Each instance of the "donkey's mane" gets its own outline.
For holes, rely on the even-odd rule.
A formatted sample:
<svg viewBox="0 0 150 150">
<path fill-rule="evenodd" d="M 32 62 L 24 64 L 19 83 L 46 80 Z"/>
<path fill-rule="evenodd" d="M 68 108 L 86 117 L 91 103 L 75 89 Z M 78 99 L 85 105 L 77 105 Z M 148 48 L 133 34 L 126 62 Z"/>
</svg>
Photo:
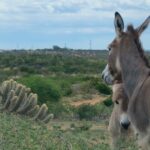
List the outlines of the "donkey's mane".
<svg viewBox="0 0 150 150">
<path fill-rule="evenodd" d="M 150 65 L 148 60 L 144 53 L 144 51 L 140 41 L 139 38 L 137 31 L 134 29 L 133 25 L 128 25 L 127 28 L 127 32 L 131 33 L 134 39 L 135 44 L 136 44 L 138 51 L 146 66 L 150 68 Z"/>
</svg>

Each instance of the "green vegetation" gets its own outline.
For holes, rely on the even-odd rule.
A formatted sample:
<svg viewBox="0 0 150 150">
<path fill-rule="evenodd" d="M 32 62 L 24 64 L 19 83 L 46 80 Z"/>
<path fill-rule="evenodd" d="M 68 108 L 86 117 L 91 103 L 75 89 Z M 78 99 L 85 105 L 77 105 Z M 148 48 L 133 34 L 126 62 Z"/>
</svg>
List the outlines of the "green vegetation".
<svg viewBox="0 0 150 150">
<path fill-rule="evenodd" d="M 28 52 L 24 51 L 20 52 L 14 51 L 12 52 L 6 52 L 0 53 L 0 66 L 1 74 L 0 79 L 1 81 L 11 76 L 22 76 L 32 74 L 50 75 L 61 74 L 100 74 L 106 63 L 105 58 L 100 55 L 97 51 L 98 56 L 83 55 L 83 56 L 77 53 L 77 54 L 70 51 L 68 54 L 68 51 L 60 52 L 58 51 L 57 53 L 52 51 L 44 52 L 44 51 L 39 52 L 35 52 L 29 51 Z M 103 52 L 105 55 L 107 54 Z"/>
<path fill-rule="evenodd" d="M 108 97 L 107 99 L 103 101 L 104 105 L 109 107 L 110 106 L 113 104 L 111 97 Z"/>
<path fill-rule="evenodd" d="M 58 122 L 52 122 L 48 125 L 46 126 L 42 124 L 37 123 L 25 118 L 22 119 L 21 117 L 13 115 L 9 115 L 5 113 L 0 113 L 0 139 L 1 143 L 0 145 L 0 149 L 9 150 L 15 149 L 20 150 L 54 150 L 64 150 L 68 149 L 77 150 L 110 150 L 109 143 L 109 136 L 107 130 L 107 128 L 101 128 L 102 125 L 105 125 L 101 122 L 91 122 L 89 125 L 89 122 L 79 123 L 73 122 L 69 122 L 73 124 L 77 127 L 73 131 L 71 127 L 66 129 L 65 130 L 61 129 L 62 124 L 66 124 L 63 122 L 64 123 Z M 135 142 L 130 142 L 131 140 L 128 136 L 128 140 L 125 142 L 120 140 L 121 146 L 124 150 L 137 150 L 137 148 L 134 143 Z M 94 129 L 91 128 L 91 124 L 96 127 L 92 128 Z"/>
<path fill-rule="evenodd" d="M 5 113 L 7 112 L 0 113 L 0 149 L 9 150 L 15 149 L 24 150 L 26 149 L 31 150 L 71 150 L 110 150 L 109 144 L 109 137 L 107 129 L 109 119 L 113 106 L 110 96 L 112 92 L 110 87 L 109 87 L 102 82 L 100 75 L 106 64 L 106 57 L 107 53 L 104 51 L 77 51 L 63 50 L 55 46 L 56 51 L 52 50 L 36 50 L 35 52 L 31 51 L 9 51 L 0 53 L 0 82 L 12 78 L 18 82 L 31 88 L 31 92 L 38 94 L 38 105 L 45 103 L 48 107 L 48 112 L 54 114 L 54 120 L 49 123 L 50 124 L 45 125 L 40 122 L 36 123 L 28 118 L 15 114 Z M 95 95 L 101 97 L 107 96 L 106 100 L 98 102 L 94 105 L 89 105 L 85 104 L 77 107 L 70 105 L 71 102 L 91 100 Z M 126 150 L 136 150 L 134 142 L 128 142 L 120 145 Z"/>
<path fill-rule="evenodd" d="M 98 113 L 94 106 L 90 105 L 81 105 L 78 110 L 79 118 L 82 119 L 92 119 L 95 115 L 96 117 Z"/>
<path fill-rule="evenodd" d="M 106 84 L 102 83 L 97 83 L 96 88 L 99 92 L 103 94 L 109 95 L 113 92 L 111 90 Z"/>
<path fill-rule="evenodd" d="M 48 123 L 53 116 L 53 114 L 48 114 L 48 108 L 46 104 L 42 104 L 42 106 L 37 105 L 37 94 L 32 93 L 30 89 L 21 84 L 20 84 L 15 81 L 11 79 L 3 82 L 0 88 L 1 89 L 0 96 L 1 94 L 0 109 L 1 111 L 5 111 L 10 113 L 12 112 L 16 112 L 14 113 L 18 114 L 31 117 L 33 120 L 37 120 L 46 123 Z"/>
<path fill-rule="evenodd" d="M 54 82 L 48 80 L 48 79 L 38 76 L 31 76 L 29 77 L 25 77 L 18 80 L 19 81 L 23 84 L 31 88 L 34 93 L 38 93 L 39 101 L 41 103 L 47 103 L 45 102 L 50 101 L 54 102 L 54 101 L 58 102 L 61 96 L 60 90 L 58 88 Z"/>
</svg>

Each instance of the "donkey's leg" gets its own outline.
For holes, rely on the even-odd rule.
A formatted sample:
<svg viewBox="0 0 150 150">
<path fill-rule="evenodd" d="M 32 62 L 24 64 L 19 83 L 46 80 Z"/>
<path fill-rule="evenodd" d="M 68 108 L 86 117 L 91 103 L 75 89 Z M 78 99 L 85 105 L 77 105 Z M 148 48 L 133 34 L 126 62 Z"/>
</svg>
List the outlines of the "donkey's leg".
<svg viewBox="0 0 150 150">
<path fill-rule="evenodd" d="M 116 150 L 118 146 L 118 142 L 120 135 L 120 131 L 121 127 L 119 122 L 119 118 L 118 117 L 120 116 L 118 116 L 116 108 L 114 108 L 109 121 L 108 131 L 109 131 L 111 138 L 111 142 L 110 143 L 111 149 Z"/>
</svg>

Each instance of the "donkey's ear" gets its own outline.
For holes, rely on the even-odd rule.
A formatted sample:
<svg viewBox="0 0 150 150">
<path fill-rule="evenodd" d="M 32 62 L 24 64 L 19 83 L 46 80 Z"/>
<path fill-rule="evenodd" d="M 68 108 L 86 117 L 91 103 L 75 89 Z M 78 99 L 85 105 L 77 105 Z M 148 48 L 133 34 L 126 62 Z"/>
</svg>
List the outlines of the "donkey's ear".
<svg viewBox="0 0 150 150">
<path fill-rule="evenodd" d="M 117 36 L 120 36 L 124 29 L 124 24 L 123 20 L 121 16 L 118 12 L 115 12 L 115 15 L 114 24 Z"/>
<path fill-rule="evenodd" d="M 137 31 L 139 36 L 141 35 L 143 31 L 147 28 L 150 22 L 150 16 L 135 30 Z"/>
</svg>

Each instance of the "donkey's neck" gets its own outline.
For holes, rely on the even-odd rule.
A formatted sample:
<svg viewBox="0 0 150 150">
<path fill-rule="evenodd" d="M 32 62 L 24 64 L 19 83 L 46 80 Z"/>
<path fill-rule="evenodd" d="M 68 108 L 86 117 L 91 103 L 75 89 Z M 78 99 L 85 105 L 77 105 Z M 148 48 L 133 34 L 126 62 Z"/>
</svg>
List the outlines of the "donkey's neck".
<svg viewBox="0 0 150 150">
<path fill-rule="evenodd" d="M 123 81 L 125 90 L 130 99 L 135 89 L 139 84 L 139 83 L 143 81 L 149 73 L 149 69 L 146 65 L 144 61 L 140 55 L 136 46 L 136 45 L 131 46 L 133 47 L 126 49 L 128 48 L 123 48 L 120 55 L 120 61 L 122 76 Z"/>
</svg>

